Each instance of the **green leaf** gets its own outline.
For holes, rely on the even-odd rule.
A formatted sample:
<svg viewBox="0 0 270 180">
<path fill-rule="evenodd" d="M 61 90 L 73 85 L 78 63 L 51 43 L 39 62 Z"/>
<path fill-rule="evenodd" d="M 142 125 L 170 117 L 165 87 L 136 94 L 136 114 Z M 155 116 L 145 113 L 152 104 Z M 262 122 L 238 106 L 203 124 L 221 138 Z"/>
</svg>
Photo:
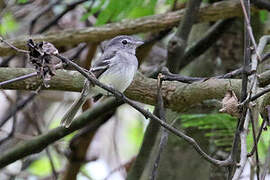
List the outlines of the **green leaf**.
<svg viewBox="0 0 270 180">
<path fill-rule="evenodd" d="M 132 121 L 132 124 L 130 124 L 131 126 L 129 127 L 128 134 L 128 139 L 133 143 L 139 148 L 142 142 L 144 133 L 143 130 L 144 130 L 143 125 L 143 123 L 141 121 L 137 120 L 136 121 Z"/>
<path fill-rule="evenodd" d="M 18 2 L 17 0 L 18 4 L 24 4 L 28 2 L 28 0 L 18 0 Z"/>
<path fill-rule="evenodd" d="M 116 11 L 117 7 L 117 0 L 110 0 L 107 6 L 104 10 L 102 10 L 97 19 L 96 24 L 97 26 L 102 25 L 108 22 L 113 15 L 114 11 Z"/>
<path fill-rule="evenodd" d="M 166 0 L 166 2 L 165 3 L 170 5 L 175 4 L 173 3 L 177 0 Z"/>
<path fill-rule="evenodd" d="M 213 139 L 216 146 L 222 146 L 226 147 L 227 146 L 231 146 L 231 143 L 233 138 L 234 132 L 236 125 L 237 119 L 227 114 L 189 114 L 187 115 L 183 115 L 181 116 L 182 122 L 182 127 L 185 128 L 195 127 L 206 132 L 205 135 L 206 137 L 210 137 Z"/>
<path fill-rule="evenodd" d="M 29 166 L 28 171 L 35 175 L 44 177 L 50 175 L 52 172 L 51 165 L 49 160 L 47 156 L 43 155 L 40 159 L 36 160 Z M 58 158 L 55 153 L 50 153 L 52 154 L 52 158 L 56 169 L 59 169 L 61 167 L 60 162 Z"/>
<path fill-rule="evenodd" d="M 158 0 L 151 0 L 147 1 L 141 0 L 108 0 L 105 2 L 100 0 L 98 4 L 90 13 L 86 13 L 82 18 L 82 20 L 86 19 L 89 15 L 93 14 L 98 8 L 100 12 L 97 19 L 96 24 L 97 26 L 102 25 L 110 21 L 112 22 L 116 22 L 127 18 L 136 18 L 140 17 L 154 14 L 157 1 Z"/>
<path fill-rule="evenodd" d="M 261 161 L 265 161 L 263 160 L 267 157 L 266 156 L 270 142 L 270 137 L 268 132 L 263 131 L 260 138 L 258 145 L 258 150 L 259 156 Z M 249 133 L 247 137 L 247 141 L 248 151 L 250 152 L 253 147 L 254 143 L 253 138 L 251 126 L 250 125 L 249 132 Z M 259 121 L 258 126 L 262 126 L 261 125 L 263 121 L 260 115 L 259 117 Z"/>
<path fill-rule="evenodd" d="M 0 35 L 4 36 L 11 32 L 16 31 L 14 30 L 18 29 L 18 25 L 16 21 L 11 13 L 7 12 L 8 13 L 5 13 L 3 17 L 0 22 L 1 22 L 0 27 Z"/>
<path fill-rule="evenodd" d="M 89 16 L 96 13 L 100 10 L 101 10 L 101 9 L 106 1 L 104 0 L 99 0 L 95 1 L 95 2 L 93 6 L 90 10 L 91 11 L 89 11 L 82 15 L 84 16 L 81 17 L 81 21 L 85 21 Z M 85 9 L 88 9 L 91 4 L 92 3 L 87 3 L 87 6 L 86 4 Z"/>
<path fill-rule="evenodd" d="M 261 10 L 259 11 L 260 21 L 263 23 L 265 23 L 268 17 L 268 11 L 266 10 Z"/>
</svg>

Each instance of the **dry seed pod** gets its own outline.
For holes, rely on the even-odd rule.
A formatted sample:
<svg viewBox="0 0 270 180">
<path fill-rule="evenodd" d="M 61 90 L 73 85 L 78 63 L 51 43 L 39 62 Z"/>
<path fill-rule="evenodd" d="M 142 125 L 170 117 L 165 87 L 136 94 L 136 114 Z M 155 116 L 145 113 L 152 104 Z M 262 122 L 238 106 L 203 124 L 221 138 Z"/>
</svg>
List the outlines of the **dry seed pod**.
<svg viewBox="0 0 270 180">
<path fill-rule="evenodd" d="M 238 99 L 235 94 L 232 90 L 228 90 L 223 99 L 222 100 L 222 109 L 219 110 L 219 112 L 227 113 L 231 115 L 231 116 L 238 117 L 240 116 L 239 111 L 238 104 L 239 106 L 238 102 Z"/>
</svg>

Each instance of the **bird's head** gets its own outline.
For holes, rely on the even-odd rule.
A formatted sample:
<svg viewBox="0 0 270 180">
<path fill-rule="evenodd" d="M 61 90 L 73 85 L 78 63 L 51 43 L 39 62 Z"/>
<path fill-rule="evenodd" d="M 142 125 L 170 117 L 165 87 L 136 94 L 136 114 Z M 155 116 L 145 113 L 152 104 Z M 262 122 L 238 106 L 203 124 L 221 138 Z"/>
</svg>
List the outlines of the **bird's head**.
<svg viewBox="0 0 270 180">
<path fill-rule="evenodd" d="M 123 50 L 129 53 L 134 54 L 135 54 L 135 52 L 136 48 L 143 44 L 144 42 L 135 38 L 131 36 L 123 35 L 119 36 L 117 36 L 114 38 L 108 41 L 104 47 L 104 50 L 110 49 L 115 50 Z"/>
</svg>

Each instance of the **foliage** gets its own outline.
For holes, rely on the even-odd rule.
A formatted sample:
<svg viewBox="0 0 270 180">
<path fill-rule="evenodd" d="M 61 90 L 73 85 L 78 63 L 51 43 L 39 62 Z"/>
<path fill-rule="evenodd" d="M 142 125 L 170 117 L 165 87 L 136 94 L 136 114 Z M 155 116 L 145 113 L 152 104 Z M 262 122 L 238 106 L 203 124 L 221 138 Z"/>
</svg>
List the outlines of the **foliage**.
<svg viewBox="0 0 270 180">
<path fill-rule="evenodd" d="M 191 114 L 187 115 L 183 115 L 181 116 L 182 122 L 182 127 L 184 128 L 195 127 L 206 132 L 205 136 L 212 138 L 214 141 L 215 145 L 220 146 L 226 147 L 230 147 L 232 142 L 235 129 L 237 121 L 237 119 L 227 114 Z"/>
<path fill-rule="evenodd" d="M 268 11 L 264 10 L 260 10 L 259 12 L 260 20 L 263 24 L 264 23 L 266 22 L 268 18 L 267 19 L 268 15 Z"/>
<path fill-rule="evenodd" d="M 155 13 L 155 9 L 157 2 L 157 0 L 151 0 L 147 1 L 141 0 L 120 0 L 122 1 L 116 0 L 99 0 L 94 3 L 93 8 L 91 8 L 87 13 L 86 12 L 82 18 L 82 20 L 86 20 L 88 16 L 98 13 L 98 17 L 96 23 L 96 25 L 102 25 L 110 21 L 114 22 L 127 18 L 131 19 L 140 17 L 154 14 Z M 90 2 L 86 8 L 87 10 L 91 4 Z"/>
<path fill-rule="evenodd" d="M 133 123 L 127 128 L 129 128 L 128 131 L 128 138 L 130 141 L 130 142 L 134 143 L 137 148 L 139 148 L 142 142 L 144 133 L 144 128 L 143 123 L 139 120 L 135 120 L 137 121 L 130 121 Z"/>
<path fill-rule="evenodd" d="M 5 36 L 9 33 L 13 32 L 14 31 L 18 28 L 18 25 L 12 14 L 9 12 L 8 12 L 4 14 L 3 17 L 0 22 L 0 35 Z"/>
<path fill-rule="evenodd" d="M 230 150 L 232 143 L 237 122 L 237 119 L 227 114 L 191 114 L 186 115 L 182 115 L 181 117 L 182 121 L 182 127 L 184 128 L 195 127 L 206 132 L 204 135 L 213 139 L 216 146 L 221 147 L 219 146 L 225 147 L 225 150 Z M 268 148 L 270 140 L 270 136 L 266 133 L 262 133 L 259 143 L 258 142 L 259 155 L 261 159 L 264 159 L 267 153 Z M 251 122 L 249 125 L 249 131 L 248 135 L 247 140 L 248 151 L 250 152 L 254 144 L 252 133 L 252 131 Z M 261 126 L 262 121 L 263 121 L 261 117 L 259 119 L 258 127 Z"/>
<path fill-rule="evenodd" d="M 269 133 L 263 131 L 261 135 L 261 137 L 258 144 L 258 148 L 259 156 L 261 160 L 266 158 L 267 153 L 270 142 L 270 138 Z M 248 151 L 250 152 L 253 147 L 254 143 L 253 142 L 252 130 L 250 126 L 249 132 L 251 133 L 248 134 L 247 141 Z M 260 127 L 262 123 L 263 120 L 262 119 L 260 115 L 259 117 L 259 122 L 257 126 Z M 256 133 L 258 133 L 257 131 Z"/>
<path fill-rule="evenodd" d="M 51 174 L 52 172 L 51 166 L 50 163 L 48 156 L 44 155 L 43 156 L 39 158 L 32 163 L 28 169 L 30 173 L 34 174 L 32 175 L 43 176 L 47 176 Z M 61 167 L 59 158 L 58 157 L 56 153 L 50 153 L 52 154 L 52 158 L 56 169 L 59 169 Z"/>
<path fill-rule="evenodd" d="M 24 4 L 28 2 L 28 0 L 18 0 L 19 5 L 20 4 Z"/>
</svg>

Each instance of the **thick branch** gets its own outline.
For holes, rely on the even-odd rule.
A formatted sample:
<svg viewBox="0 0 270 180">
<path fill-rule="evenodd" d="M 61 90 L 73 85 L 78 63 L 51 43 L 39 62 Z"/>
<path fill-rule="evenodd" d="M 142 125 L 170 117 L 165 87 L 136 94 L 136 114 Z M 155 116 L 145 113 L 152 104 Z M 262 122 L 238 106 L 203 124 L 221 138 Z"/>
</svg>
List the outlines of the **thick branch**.
<svg viewBox="0 0 270 180">
<path fill-rule="evenodd" d="M 232 89 L 237 95 L 240 92 L 241 80 L 228 80 L 211 78 L 207 80 L 202 82 L 198 82 L 191 84 L 187 84 L 179 82 L 171 81 L 173 82 L 165 81 L 163 82 L 162 91 L 165 107 L 169 108 L 176 111 L 183 112 L 189 110 L 190 106 L 196 104 L 201 103 L 205 100 L 212 99 L 220 99 L 224 97 L 224 95 L 228 89 Z M 156 103 L 157 90 L 156 85 L 157 83 L 155 79 L 147 78 L 139 73 L 138 72 L 136 76 L 130 87 L 126 90 L 125 95 L 130 98 L 137 101 L 147 104 L 155 105 Z M 75 91 L 80 92 L 83 86 L 84 79 L 80 73 L 73 71 L 68 71 L 58 70 L 56 74 L 50 82 L 50 86 L 47 90 L 54 90 Z M 40 83 L 40 78 L 35 77 L 26 80 L 2 86 L 3 89 L 34 90 L 37 88 Z M 14 78 L 20 76 L 34 72 L 34 69 L 20 68 L 0 68 L 0 82 Z"/>
<path fill-rule="evenodd" d="M 128 20 L 122 21 L 118 23 L 113 23 L 109 24 L 99 27 L 95 27 L 85 28 L 74 30 L 65 30 L 57 32 L 53 32 L 40 35 L 28 36 L 20 37 L 13 40 L 9 40 L 8 42 L 21 49 L 26 49 L 26 43 L 29 38 L 31 38 L 35 41 L 46 41 L 52 43 L 57 47 L 69 45 L 75 45 L 82 42 L 97 42 L 122 34 L 133 34 L 152 31 L 159 31 L 173 27 L 179 24 L 182 19 L 184 14 L 184 10 L 177 11 L 140 18 L 133 20 Z M 198 21 L 203 22 L 215 21 L 221 19 L 229 18 L 238 16 L 242 16 L 242 12 L 238 10 L 241 7 L 239 1 L 226 1 L 222 2 L 219 2 L 200 9 Z M 0 43 L 0 56 L 5 56 L 11 54 L 16 52 L 3 43 Z"/>
<path fill-rule="evenodd" d="M 1 154 L 0 161 L 0 169 L 11 163 L 28 155 L 41 152 L 44 148 L 56 141 L 73 132 L 83 127 L 88 123 L 92 123 L 93 127 L 97 126 L 101 123 L 103 123 L 102 118 L 98 118 L 100 115 L 105 113 L 109 111 L 113 108 L 119 105 L 122 102 L 118 101 L 118 102 L 114 99 L 109 99 L 104 102 L 99 104 L 93 108 L 85 112 L 81 115 L 73 122 L 69 128 L 61 127 L 56 128 L 43 135 L 38 136 L 30 140 L 26 141 L 10 150 Z"/>
</svg>

